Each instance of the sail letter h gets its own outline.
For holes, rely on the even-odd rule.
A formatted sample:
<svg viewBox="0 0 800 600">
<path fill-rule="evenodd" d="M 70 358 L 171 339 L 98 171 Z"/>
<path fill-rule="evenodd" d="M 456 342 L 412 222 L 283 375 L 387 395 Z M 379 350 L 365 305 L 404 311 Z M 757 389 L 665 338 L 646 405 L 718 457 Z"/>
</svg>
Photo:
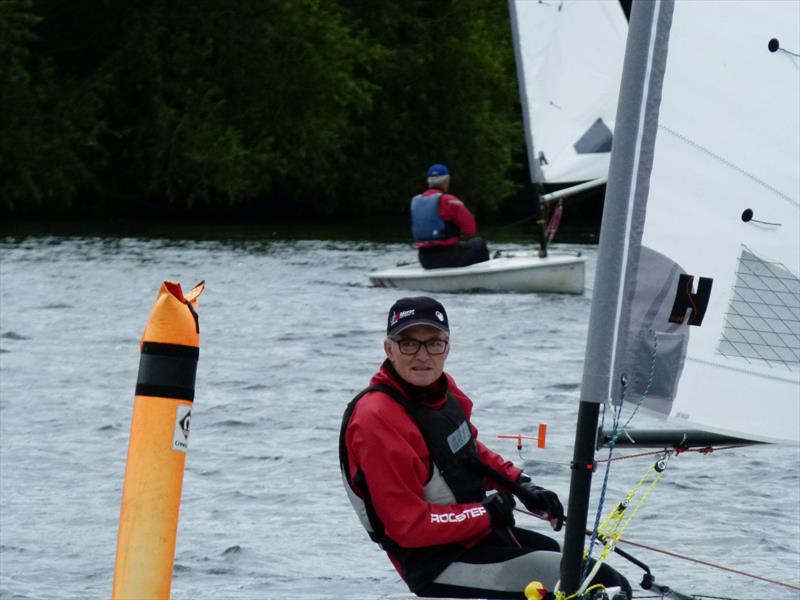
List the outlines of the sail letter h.
<svg viewBox="0 0 800 600">
<path fill-rule="evenodd" d="M 691 308 L 691 315 L 687 322 L 690 325 L 700 326 L 708 305 L 713 279 L 700 277 L 696 292 L 692 293 L 694 276 L 685 274 L 680 274 L 674 302 L 670 316 L 669 321 L 675 323 L 683 323 L 686 317 L 687 310 Z"/>
</svg>

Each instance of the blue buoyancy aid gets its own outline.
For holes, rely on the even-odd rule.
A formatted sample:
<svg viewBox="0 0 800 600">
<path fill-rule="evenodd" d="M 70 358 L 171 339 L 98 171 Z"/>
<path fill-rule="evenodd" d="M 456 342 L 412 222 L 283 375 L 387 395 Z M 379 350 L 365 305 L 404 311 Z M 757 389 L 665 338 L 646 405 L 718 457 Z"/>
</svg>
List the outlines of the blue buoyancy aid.
<svg viewBox="0 0 800 600">
<path fill-rule="evenodd" d="M 436 193 L 428 195 L 418 194 L 411 199 L 411 222 L 414 241 L 432 241 L 443 240 L 453 236 L 451 229 L 441 217 L 439 211 L 439 203 L 442 193 Z"/>
</svg>

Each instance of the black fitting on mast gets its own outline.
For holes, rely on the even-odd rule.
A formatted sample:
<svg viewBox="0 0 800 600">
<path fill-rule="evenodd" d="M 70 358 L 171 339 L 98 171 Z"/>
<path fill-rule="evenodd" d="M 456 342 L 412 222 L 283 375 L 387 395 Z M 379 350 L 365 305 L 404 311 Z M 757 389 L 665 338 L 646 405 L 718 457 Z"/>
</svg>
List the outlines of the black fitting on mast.
<svg viewBox="0 0 800 600">
<path fill-rule="evenodd" d="M 570 466 L 571 470 L 583 470 L 593 472 L 596 470 L 597 464 L 595 460 L 590 463 L 578 463 L 574 460 L 570 462 Z"/>
</svg>

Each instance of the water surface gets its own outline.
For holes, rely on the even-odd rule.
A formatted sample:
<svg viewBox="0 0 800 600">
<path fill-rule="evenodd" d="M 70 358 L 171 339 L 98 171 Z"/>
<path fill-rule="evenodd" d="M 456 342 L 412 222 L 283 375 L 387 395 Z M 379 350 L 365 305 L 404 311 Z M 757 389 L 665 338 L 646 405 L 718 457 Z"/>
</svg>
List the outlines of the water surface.
<svg viewBox="0 0 800 600">
<path fill-rule="evenodd" d="M 342 409 L 381 363 L 385 313 L 400 292 L 368 287 L 368 270 L 414 259 L 409 245 L 343 241 L 207 240 L 41 236 L 3 239 L 0 243 L 0 598 L 74 599 L 110 597 L 121 492 L 139 356 L 138 342 L 162 280 L 173 278 L 188 288 L 205 279 L 208 290 L 200 297 L 201 349 L 172 586 L 174 599 L 358 599 L 410 597 L 383 553 L 367 539 L 346 499 L 338 470 L 337 441 Z M 476 403 L 474 421 L 484 442 L 517 461 L 566 500 L 572 445 L 591 291 L 583 296 L 494 294 L 441 294 L 450 315 L 453 340 L 448 369 Z M 800 478 L 798 449 L 768 447 L 679 456 L 625 533 L 625 538 L 762 576 L 798 584 L 800 564 Z M 648 564 L 658 580 L 690 593 L 743 598 L 798 598 L 798 593 L 645 550 L 622 546 Z M 649 459 L 614 462 L 606 504 L 623 496 L 644 475 Z M 549 449 L 517 452 L 514 444 L 496 436 L 531 431 L 541 421 L 550 424 Z M 642 572 L 614 556 L 610 561 L 638 583 Z M 591 285 L 596 250 L 583 246 L 588 255 Z M 596 476 L 593 502 L 596 507 L 602 478 Z M 543 532 L 540 523 L 519 520 Z"/>
</svg>

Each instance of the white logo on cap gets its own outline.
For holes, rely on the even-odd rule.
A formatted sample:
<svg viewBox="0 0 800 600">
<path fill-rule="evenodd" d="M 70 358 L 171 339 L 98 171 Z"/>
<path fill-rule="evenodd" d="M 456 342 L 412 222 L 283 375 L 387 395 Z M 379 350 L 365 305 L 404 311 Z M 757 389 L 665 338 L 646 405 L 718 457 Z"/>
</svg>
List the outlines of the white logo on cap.
<svg viewBox="0 0 800 600">
<path fill-rule="evenodd" d="M 402 319 L 406 317 L 413 316 L 415 313 L 415 309 L 408 309 L 410 310 L 406 310 L 399 313 L 399 319 Z"/>
<path fill-rule="evenodd" d="M 435 313 L 436 317 L 441 321 L 444 322 L 444 318 L 443 314 L 439 311 L 437 310 Z"/>
</svg>

